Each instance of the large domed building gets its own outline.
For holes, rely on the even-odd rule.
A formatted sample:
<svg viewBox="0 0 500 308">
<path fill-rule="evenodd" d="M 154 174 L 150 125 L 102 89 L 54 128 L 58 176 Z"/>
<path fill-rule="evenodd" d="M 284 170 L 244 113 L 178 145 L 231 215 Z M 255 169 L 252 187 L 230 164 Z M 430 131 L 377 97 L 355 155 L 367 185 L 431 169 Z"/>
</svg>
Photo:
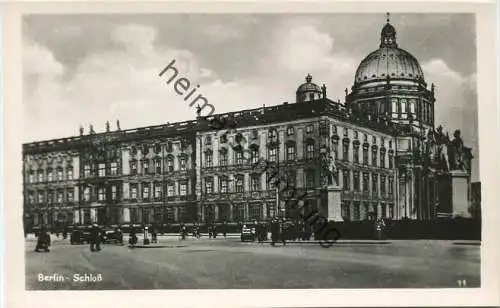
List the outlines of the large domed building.
<svg viewBox="0 0 500 308">
<path fill-rule="evenodd" d="M 434 126 L 434 86 L 429 90 L 425 80 L 423 71 L 417 59 L 409 52 L 399 47 L 397 41 L 396 30 L 387 19 L 386 25 L 382 28 L 379 48 L 364 58 L 357 69 L 351 91 L 346 97 L 346 105 L 356 113 L 376 118 L 388 119 L 392 122 L 404 124 L 411 124 L 415 129 L 426 131 Z"/>
<path fill-rule="evenodd" d="M 295 223 L 300 217 L 293 201 L 302 196 L 304 214 L 317 211 L 330 221 L 354 221 L 379 218 L 428 220 L 443 216 L 468 216 L 471 166 L 470 149 L 464 146 L 458 130 L 451 137 L 440 127 L 434 128 L 434 87 L 427 84 L 420 63 L 411 53 L 399 47 L 396 30 L 387 19 L 380 34 L 380 44 L 361 61 L 356 71 L 350 92 L 346 89 L 345 103 L 328 99 L 325 85 L 319 86 L 309 73 L 296 90 L 296 103 L 286 103 L 201 117 L 203 107 L 198 107 L 196 120 L 131 129 L 111 131 L 108 122 L 106 132 L 96 133 L 91 125 L 89 134 L 84 134 L 82 127 L 79 136 L 23 144 L 25 228 L 47 225 L 55 227 L 69 224 L 136 225 L 157 224 L 169 232 L 183 223 L 213 223 L 226 221 L 236 228 L 241 222 L 267 221 L 278 216 Z M 279 193 L 276 176 L 294 192 Z M 167 75 L 173 72 L 165 69 Z"/>
</svg>

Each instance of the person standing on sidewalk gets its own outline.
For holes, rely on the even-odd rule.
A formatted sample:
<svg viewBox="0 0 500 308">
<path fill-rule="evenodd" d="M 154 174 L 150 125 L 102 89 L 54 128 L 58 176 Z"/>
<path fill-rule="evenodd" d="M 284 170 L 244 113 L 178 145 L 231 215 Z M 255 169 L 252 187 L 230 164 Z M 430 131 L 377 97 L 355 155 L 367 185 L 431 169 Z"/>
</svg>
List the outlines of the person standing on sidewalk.
<svg viewBox="0 0 500 308">
<path fill-rule="evenodd" d="M 377 240 L 382 240 L 384 235 L 383 234 L 385 226 L 385 222 L 383 218 L 381 218 L 381 217 L 377 219 L 375 225 L 376 223 L 376 234 Z"/>
<path fill-rule="evenodd" d="M 102 232 L 98 225 L 97 224 L 93 224 L 92 227 L 90 234 L 90 249 L 92 252 L 97 251 L 97 252 L 101 251 L 101 244 L 102 238 L 101 234 Z"/>
</svg>

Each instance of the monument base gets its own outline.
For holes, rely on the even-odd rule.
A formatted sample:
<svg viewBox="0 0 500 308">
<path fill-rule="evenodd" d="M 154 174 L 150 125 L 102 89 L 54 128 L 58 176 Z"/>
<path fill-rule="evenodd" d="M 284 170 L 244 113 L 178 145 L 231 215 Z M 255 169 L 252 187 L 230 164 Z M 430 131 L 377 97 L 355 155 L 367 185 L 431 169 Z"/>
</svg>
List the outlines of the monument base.
<svg viewBox="0 0 500 308">
<path fill-rule="evenodd" d="M 460 170 L 454 170 L 450 172 L 451 176 L 452 196 L 452 211 L 453 217 L 461 217 L 468 218 L 472 216 L 469 212 L 469 200 L 468 196 L 469 188 L 469 176 L 467 172 Z"/>
<path fill-rule="evenodd" d="M 343 221 L 341 210 L 341 190 L 342 190 L 339 186 L 335 185 L 329 185 L 327 188 L 327 203 L 328 201 L 327 210 L 327 217 L 328 221 Z"/>
</svg>

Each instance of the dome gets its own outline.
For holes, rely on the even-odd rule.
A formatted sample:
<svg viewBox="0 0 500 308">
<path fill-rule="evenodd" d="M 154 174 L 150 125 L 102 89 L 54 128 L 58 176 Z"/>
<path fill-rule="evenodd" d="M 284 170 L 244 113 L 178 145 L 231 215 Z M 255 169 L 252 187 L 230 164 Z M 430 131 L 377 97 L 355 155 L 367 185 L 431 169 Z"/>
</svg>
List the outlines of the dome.
<svg viewBox="0 0 500 308">
<path fill-rule="evenodd" d="M 310 74 L 306 76 L 306 83 L 301 84 L 298 88 L 297 91 L 297 93 L 308 92 L 314 92 L 321 93 L 322 91 L 320 87 L 317 84 L 313 83 L 312 82 L 312 77 Z"/>
<path fill-rule="evenodd" d="M 296 92 L 296 101 L 299 102 L 311 101 L 314 100 L 319 99 L 322 97 L 324 89 L 323 89 L 316 84 L 312 82 L 312 77 L 309 73 L 306 77 L 306 83 L 301 84 L 298 88 Z"/>
<path fill-rule="evenodd" d="M 398 47 L 396 39 L 396 29 L 390 23 L 388 14 L 387 22 L 382 29 L 381 33 L 379 49 L 369 54 L 366 58 L 362 60 L 356 72 L 354 83 L 356 84 L 379 80 L 386 80 L 389 78 L 399 80 L 406 80 L 420 82 L 424 82 L 424 75 L 421 67 L 416 58 L 408 52 Z"/>
<path fill-rule="evenodd" d="M 369 54 L 366 58 L 362 60 L 355 74 L 355 84 L 370 81 L 385 79 L 389 78 L 394 79 L 399 79 L 410 80 L 419 82 L 424 80 L 424 75 L 421 67 L 416 58 L 408 52 L 402 49 L 395 47 L 382 47 L 377 50 Z"/>
</svg>

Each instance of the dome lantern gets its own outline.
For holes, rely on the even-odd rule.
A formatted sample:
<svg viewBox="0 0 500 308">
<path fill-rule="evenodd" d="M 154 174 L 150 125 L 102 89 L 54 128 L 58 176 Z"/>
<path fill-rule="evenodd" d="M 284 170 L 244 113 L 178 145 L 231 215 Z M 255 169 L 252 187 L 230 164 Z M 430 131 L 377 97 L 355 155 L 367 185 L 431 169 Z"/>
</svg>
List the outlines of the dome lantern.
<svg viewBox="0 0 500 308">
<path fill-rule="evenodd" d="M 381 35 L 381 42 L 380 46 L 381 48 L 386 47 L 393 47 L 397 48 L 396 35 L 396 31 L 394 27 L 390 24 L 390 13 L 387 13 L 387 21 L 386 25 L 382 28 Z"/>
</svg>

